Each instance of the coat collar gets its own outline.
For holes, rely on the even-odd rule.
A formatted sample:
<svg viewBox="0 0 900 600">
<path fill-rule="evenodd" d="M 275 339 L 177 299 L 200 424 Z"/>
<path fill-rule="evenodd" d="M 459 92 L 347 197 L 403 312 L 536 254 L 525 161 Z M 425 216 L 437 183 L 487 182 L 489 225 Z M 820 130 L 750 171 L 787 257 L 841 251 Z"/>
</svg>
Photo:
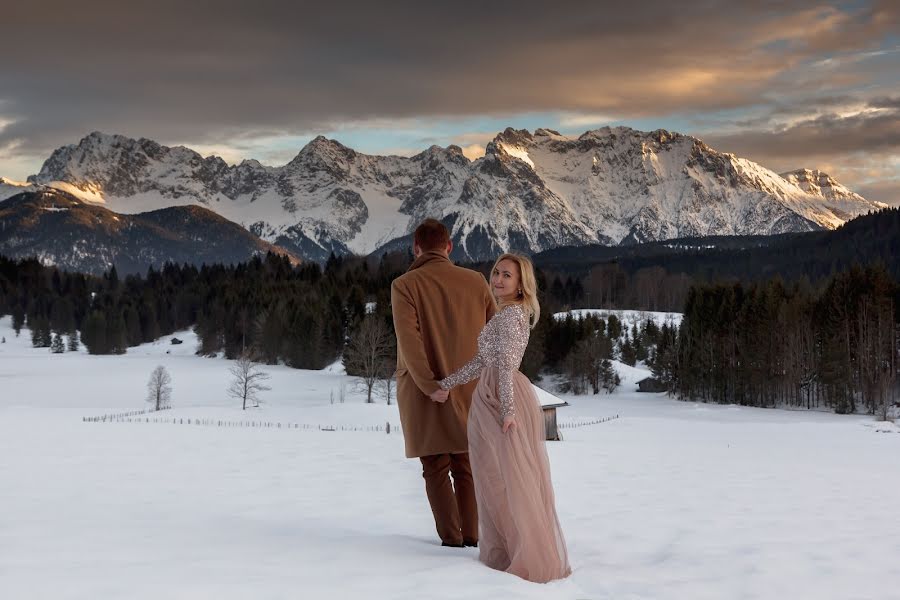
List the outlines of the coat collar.
<svg viewBox="0 0 900 600">
<path fill-rule="evenodd" d="M 409 268 L 407 272 L 414 270 L 421 267 L 426 264 L 433 262 L 439 262 L 441 261 L 450 263 L 449 258 L 439 251 L 426 251 L 415 260 Z"/>
</svg>

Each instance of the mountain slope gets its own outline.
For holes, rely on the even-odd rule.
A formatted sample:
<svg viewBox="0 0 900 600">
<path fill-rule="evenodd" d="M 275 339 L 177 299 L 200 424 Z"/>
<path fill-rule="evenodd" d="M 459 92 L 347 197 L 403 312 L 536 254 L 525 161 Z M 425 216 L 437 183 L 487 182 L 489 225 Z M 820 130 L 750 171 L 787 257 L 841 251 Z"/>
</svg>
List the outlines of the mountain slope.
<svg viewBox="0 0 900 600">
<path fill-rule="evenodd" d="M 0 253 L 13 258 L 35 256 L 46 264 L 53 264 L 65 269 L 99 274 L 114 264 L 120 273 L 144 272 L 149 265 L 159 266 L 166 262 L 188 263 L 192 264 L 242 262 L 255 255 L 270 251 L 287 254 L 282 250 L 264 242 L 240 226 L 207 209 L 197 206 L 170 207 L 136 215 L 119 215 L 103 207 L 83 202 L 71 195 L 55 189 L 21 193 L 0 203 Z M 288 254 L 292 260 L 297 261 L 296 255 Z"/>
</svg>

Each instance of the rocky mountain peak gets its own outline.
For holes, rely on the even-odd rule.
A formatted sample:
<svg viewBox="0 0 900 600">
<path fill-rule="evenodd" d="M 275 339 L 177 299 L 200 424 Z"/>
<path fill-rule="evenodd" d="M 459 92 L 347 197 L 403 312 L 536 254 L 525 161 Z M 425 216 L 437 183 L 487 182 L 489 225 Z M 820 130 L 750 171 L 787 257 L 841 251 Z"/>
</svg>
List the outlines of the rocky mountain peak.
<svg viewBox="0 0 900 600">
<path fill-rule="evenodd" d="M 256 159 L 243 159 L 238 166 L 246 168 L 255 170 L 260 169 L 265 169 L 266 167 Z"/>
<path fill-rule="evenodd" d="M 336 176 L 344 176 L 350 171 L 350 166 L 357 158 L 358 154 L 352 149 L 345 146 L 339 142 L 319 135 L 304 146 L 297 155 L 286 167 L 290 171 L 304 170 L 304 169 L 317 171 L 322 170 L 332 173 Z"/>
<path fill-rule="evenodd" d="M 826 173 L 817 169 L 802 168 L 780 174 L 784 179 L 795 181 L 805 189 L 815 187 L 830 186 L 836 184 L 836 180 Z"/>
<path fill-rule="evenodd" d="M 438 145 L 433 145 L 424 151 L 411 157 L 412 162 L 422 163 L 424 169 L 439 169 L 449 164 L 463 167 L 469 164 L 469 159 L 465 157 L 462 150 L 459 146 L 453 145 L 442 147 Z"/>
<path fill-rule="evenodd" d="M 563 137 L 559 132 L 551 129 L 545 128 L 537 128 L 534 133 L 534 137 Z"/>
<path fill-rule="evenodd" d="M 829 174 L 817 169 L 802 168 L 780 174 L 785 180 L 797 186 L 809 194 L 831 200 L 848 199 L 857 201 L 862 200 L 862 197 L 848 189 Z"/>
<path fill-rule="evenodd" d="M 530 145 L 534 140 L 534 136 L 526 129 L 517 130 L 509 127 L 497 135 L 493 140 L 494 145 L 499 144 L 524 147 Z"/>
<path fill-rule="evenodd" d="M 355 151 L 345 146 L 336 140 L 330 139 L 322 135 L 319 135 L 309 142 L 301 149 L 300 154 L 311 155 L 311 154 L 324 155 L 341 155 L 350 158 L 356 155 Z"/>
</svg>

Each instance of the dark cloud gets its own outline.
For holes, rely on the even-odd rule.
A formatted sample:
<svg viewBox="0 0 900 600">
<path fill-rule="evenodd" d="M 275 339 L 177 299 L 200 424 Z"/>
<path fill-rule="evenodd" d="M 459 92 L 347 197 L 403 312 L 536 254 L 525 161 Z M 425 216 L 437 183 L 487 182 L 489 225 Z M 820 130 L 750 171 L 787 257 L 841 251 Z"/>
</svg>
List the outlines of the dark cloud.
<svg viewBox="0 0 900 600">
<path fill-rule="evenodd" d="M 43 2 L 38 0 L 6 6 L 4 35 L 0 37 L 0 118 L 15 121 L 0 132 L 0 148 L 18 143 L 16 152 L 43 154 L 92 130 L 209 144 L 264 131 L 296 135 L 326 130 L 345 120 L 491 114 L 552 110 L 603 112 L 626 118 L 729 109 L 768 102 L 774 87 L 791 85 L 784 73 L 813 58 L 871 49 L 897 25 L 896 2 L 874 2 L 850 9 L 824 7 L 816 0 L 797 0 L 786 7 L 764 0 L 744 2 L 676 2 L 653 0 L 628 5 L 582 0 L 567 2 L 287 2 L 226 0 L 190 2 Z M 831 68 L 807 75 L 806 86 L 836 75 Z"/>
<path fill-rule="evenodd" d="M 823 96 L 811 98 L 792 99 L 793 104 L 782 101 L 773 101 L 768 105 L 764 114 L 749 118 L 732 121 L 722 121 L 719 125 L 750 129 L 760 128 L 767 129 L 773 128 L 778 121 L 788 119 L 795 119 L 799 117 L 808 116 L 812 113 L 832 111 L 836 108 L 860 103 L 859 99 L 849 95 L 840 96 Z"/>
<path fill-rule="evenodd" d="M 900 97 L 882 97 L 866 102 L 854 101 L 852 97 L 840 102 L 809 103 L 789 111 L 777 109 L 749 123 L 743 123 L 747 128 L 724 134 L 707 133 L 701 137 L 715 148 L 751 159 L 777 172 L 783 172 L 799 168 L 820 168 L 866 198 L 900 206 L 900 184 L 898 168 L 900 164 Z M 801 108 L 818 116 L 803 118 Z M 828 109 L 840 109 L 843 104 L 843 112 L 821 112 Z"/>
<path fill-rule="evenodd" d="M 863 196 L 868 199 L 882 202 L 893 206 L 900 207 L 900 179 L 895 178 L 866 184 L 862 184 L 855 190 Z"/>
<path fill-rule="evenodd" d="M 705 140 L 718 149 L 756 160 L 760 157 L 765 157 L 764 164 L 776 162 L 783 164 L 787 161 L 808 160 L 848 155 L 855 152 L 878 153 L 888 155 L 900 153 L 900 109 L 879 106 L 880 110 L 868 110 L 870 105 L 849 116 L 827 114 L 768 130 L 747 130 L 721 135 L 712 134 L 704 136 Z"/>
<path fill-rule="evenodd" d="M 869 105 L 874 108 L 896 109 L 900 110 L 900 96 L 894 98 L 876 98 L 870 101 Z"/>
</svg>

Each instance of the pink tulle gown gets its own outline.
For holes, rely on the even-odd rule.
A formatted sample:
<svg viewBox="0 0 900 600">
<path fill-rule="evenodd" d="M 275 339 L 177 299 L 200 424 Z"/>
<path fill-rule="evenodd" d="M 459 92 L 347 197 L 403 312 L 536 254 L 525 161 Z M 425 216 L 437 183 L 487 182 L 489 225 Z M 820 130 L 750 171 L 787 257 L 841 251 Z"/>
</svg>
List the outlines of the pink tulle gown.
<svg viewBox="0 0 900 600">
<path fill-rule="evenodd" d="M 508 572 L 533 582 L 545 582 L 566 577 L 571 573 L 565 543 L 557 516 L 546 448 L 543 413 L 530 381 L 518 371 L 529 337 L 528 319 L 522 307 L 514 304 L 504 308 L 487 323 L 478 338 L 478 355 L 458 371 L 440 382 L 442 388 L 449 389 L 481 376 L 473 396 L 468 421 L 469 455 L 478 507 L 480 560 L 491 568 Z M 501 425 L 505 415 L 515 415 L 516 427 L 503 434 Z"/>
</svg>

